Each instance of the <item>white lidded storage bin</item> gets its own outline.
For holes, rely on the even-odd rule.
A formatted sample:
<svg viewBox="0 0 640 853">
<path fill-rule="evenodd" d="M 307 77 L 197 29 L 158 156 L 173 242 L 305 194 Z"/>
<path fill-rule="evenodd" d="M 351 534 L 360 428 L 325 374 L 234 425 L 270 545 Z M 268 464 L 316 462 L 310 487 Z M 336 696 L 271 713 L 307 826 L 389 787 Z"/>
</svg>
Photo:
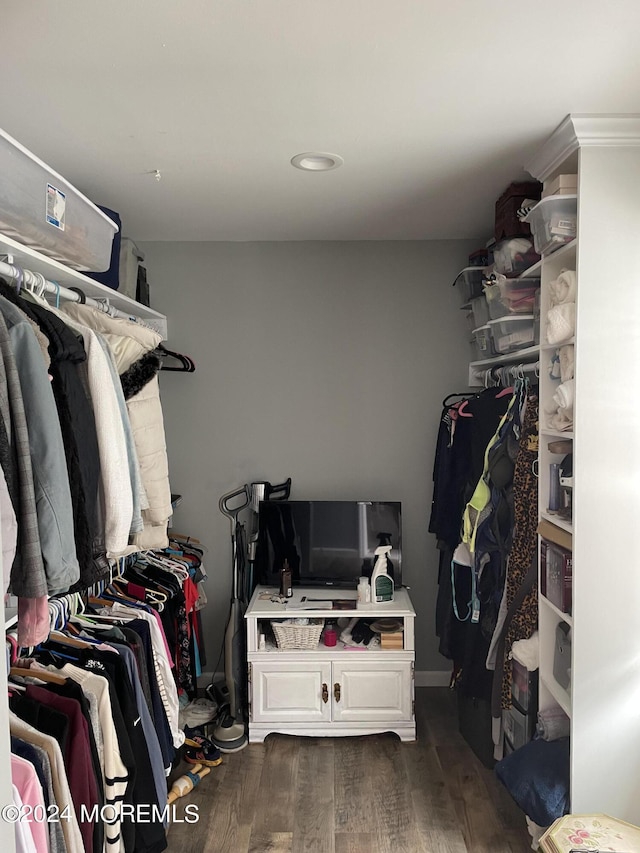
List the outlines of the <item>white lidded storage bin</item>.
<svg viewBox="0 0 640 853">
<path fill-rule="evenodd" d="M 532 346 L 534 342 L 534 315 L 520 315 L 514 314 L 498 319 L 489 321 L 488 327 L 490 328 L 495 349 L 500 354 L 509 353 Z"/>
<path fill-rule="evenodd" d="M 569 195 L 563 194 L 543 198 L 529 213 L 525 219 L 530 224 L 534 239 L 534 245 L 537 252 L 542 255 L 548 255 L 575 238 L 577 229 L 577 195 Z"/>
<path fill-rule="evenodd" d="M 478 355 L 480 359 L 485 359 L 490 357 L 496 355 L 496 351 L 494 347 L 490 326 L 488 324 L 473 330 L 473 335 L 478 351 Z"/>
<path fill-rule="evenodd" d="M 0 232 L 74 269 L 81 271 L 101 272 L 109 269 L 113 239 L 119 227 L 68 182 L 6 133 L 0 129 Z"/>
</svg>

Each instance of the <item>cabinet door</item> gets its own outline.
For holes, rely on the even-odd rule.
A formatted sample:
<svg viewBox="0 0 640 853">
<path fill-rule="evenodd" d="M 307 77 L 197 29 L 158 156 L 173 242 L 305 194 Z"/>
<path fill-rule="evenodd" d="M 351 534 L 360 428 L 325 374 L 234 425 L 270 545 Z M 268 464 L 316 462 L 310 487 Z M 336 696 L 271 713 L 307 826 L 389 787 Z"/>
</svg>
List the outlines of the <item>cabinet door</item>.
<svg viewBox="0 0 640 853">
<path fill-rule="evenodd" d="M 359 659 L 356 665 L 355 661 L 343 662 L 334 662 L 331 689 L 333 701 L 333 720 L 342 722 L 369 721 L 395 721 L 412 719 L 413 682 L 410 660 L 397 661 L 387 660 L 363 661 Z"/>
<path fill-rule="evenodd" d="M 252 719 L 253 723 L 264 722 L 318 722 L 329 721 L 331 717 L 331 667 L 329 662 L 262 662 L 252 664 Z"/>
</svg>

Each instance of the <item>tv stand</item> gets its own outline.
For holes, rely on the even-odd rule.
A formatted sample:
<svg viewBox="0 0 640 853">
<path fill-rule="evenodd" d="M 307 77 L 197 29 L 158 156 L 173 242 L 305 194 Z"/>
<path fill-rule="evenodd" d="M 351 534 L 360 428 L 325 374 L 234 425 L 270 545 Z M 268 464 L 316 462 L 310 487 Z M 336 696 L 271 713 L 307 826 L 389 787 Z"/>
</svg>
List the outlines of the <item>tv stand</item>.
<svg viewBox="0 0 640 853">
<path fill-rule="evenodd" d="M 245 615 L 246 622 L 249 683 L 249 742 L 262 742 L 269 733 L 315 736 L 350 736 L 393 732 L 404 741 L 414 741 L 416 736 L 414 690 L 415 655 L 414 626 L 415 613 L 406 589 L 395 590 L 395 602 L 368 605 L 357 608 L 353 590 L 294 587 L 294 595 L 284 603 L 277 600 L 278 589 L 260 586 L 255 591 Z M 259 648 L 260 623 L 299 617 L 336 620 L 355 617 L 373 619 L 394 617 L 403 621 L 403 649 L 349 649 L 339 641 L 335 647 L 325 647 L 321 640 L 315 648 L 283 649 L 270 642 L 264 650 Z M 332 610 L 322 602 L 353 598 L 353 608 Z"/>
</svg>

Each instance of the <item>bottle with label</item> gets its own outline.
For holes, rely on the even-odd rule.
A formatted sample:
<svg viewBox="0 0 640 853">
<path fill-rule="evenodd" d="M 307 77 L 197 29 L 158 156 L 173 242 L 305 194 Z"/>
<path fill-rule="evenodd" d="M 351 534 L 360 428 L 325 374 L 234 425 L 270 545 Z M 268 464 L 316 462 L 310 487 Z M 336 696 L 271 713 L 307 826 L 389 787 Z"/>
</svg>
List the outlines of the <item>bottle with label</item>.
<svg viewBox="0 0 640 853">
<path fill-rule="evenodd" d="M 292 597 L 292 572 L 287 559 L 285 558 L 283 566 L 281 570 L 280 579 L 280 595 L 287 598 Z"/>
<path fill-rule="evenodd" d="M 389 574 L 389 569 L 391 569 L 391 563 L 389 559 L 389 554 L 392 549 L 391 538 L 391 534 L 385 533 L 378 533 L 379 544 L 374 553 L 376 557 L 371 579 L 371 601 L 374 603 L 382 603 L 394 601 L 394 583 L 393 579 Z"/>
<path fill-rule="evenodd" d="M 371 589 L 368 578 L 365 576 L 360 576 L 357 588 L 357 607 L 360 607 L 371 602 Z"/>
</svg>

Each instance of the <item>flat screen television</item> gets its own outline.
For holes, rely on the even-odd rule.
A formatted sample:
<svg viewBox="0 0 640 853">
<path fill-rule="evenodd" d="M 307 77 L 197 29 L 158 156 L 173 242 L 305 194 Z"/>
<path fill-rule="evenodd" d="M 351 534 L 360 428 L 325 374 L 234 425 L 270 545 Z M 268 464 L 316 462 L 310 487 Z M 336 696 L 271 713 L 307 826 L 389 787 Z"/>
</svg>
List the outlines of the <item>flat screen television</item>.
<svg viewBox="0 0 640 853">
<path fill-rule="evenodd" d="M 401 502 L 363 501 L 274 501 L 262 501 L 259 506 L 259 529 L 256 556 L 256 576 L 261 584 L 279 587 L 281 570 L 286 559 L 291 568 L 294 584 L 302 586 L 325 586 L 356 589 L 359 576 L 371 577 L 374 561 L 374 553 L 380 542 L 378 536 L 383 533 L 390 535 L 393 548 L 390 554 L 394 584 L 397 589 L 402 585 L 401 568 L 402 549 Z"/>
</svg>

